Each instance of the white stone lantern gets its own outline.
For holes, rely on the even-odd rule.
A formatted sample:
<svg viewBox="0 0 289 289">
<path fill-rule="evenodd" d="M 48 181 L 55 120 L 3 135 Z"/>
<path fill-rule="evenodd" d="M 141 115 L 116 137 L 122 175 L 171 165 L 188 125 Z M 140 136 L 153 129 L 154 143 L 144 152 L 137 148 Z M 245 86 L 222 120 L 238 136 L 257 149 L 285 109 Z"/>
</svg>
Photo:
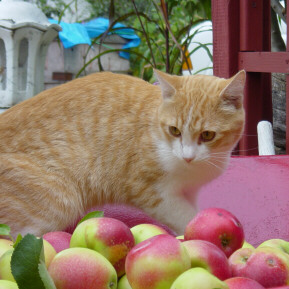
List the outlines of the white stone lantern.
<svg viewBox="0 0 289 289">
<path fill-rule="evenodd" d="M 15 104 L 31 97 L 35 95 L 44 89 L 44 73 L 46 53 L 49 44 L 57 35 L 61 28 L 59 25 L 51 24 L 41 10 L 31 3 L 21 1 L 3 0 L 0 3 L 0 108 L 9 108 Z"/>
</svg>

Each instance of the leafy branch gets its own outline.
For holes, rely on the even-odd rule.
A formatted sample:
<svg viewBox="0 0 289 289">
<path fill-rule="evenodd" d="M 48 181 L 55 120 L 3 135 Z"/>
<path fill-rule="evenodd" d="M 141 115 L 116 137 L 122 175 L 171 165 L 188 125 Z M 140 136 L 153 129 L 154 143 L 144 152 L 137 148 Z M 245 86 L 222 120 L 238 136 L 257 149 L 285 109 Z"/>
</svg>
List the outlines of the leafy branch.
<svg viewBox="0 0 289 289">
<path fill-rule="evenodd" d="M 196 24 L 202 21 L 210 19 L 211 0 L 149 0 L 145 1 L 139 0 L 126 0 L 122 1 L 106 0 L 92 1 L 94 0 L 83 0 L 91 6 L 89 20 L 100 16 L 109 18 L 109 25 L 106 30 L 98 37 L 92 40 L 92 45 L 88 48 L 84 57 L 84 65 L 77 74 L 77 76 L 85 74 L 89 63 L 93 61 L 98 61 L 98 66 L 100 71 L 104 70 L 102 63 L 102 57 L 108 53 L 113 53 L 125 50 L 117 50 L 106 47 L 105 42 L 107 36 L 115 31 L 115 24 L 124 22 L 128 28 L 132 28 L 141 39 L 140 46 L 125 51 L 130 52 L 130 64 L 132 74 L 149 81 L 153 81 L 153 67 L 174 74 L 181 74 L 184 65 L 190 69 L 188 46 L 190 42 L 188 41 L 191 28 Z M 59 20 L 63 18 L 67 12 L 74 12 L 69 7 L 75 3 L 75 9 L 77 9 L 77 0 L 72 0 L 67 4 L 62 0 L 34 0 L 49 12 L 54 11 L 52 7 L 48 9 L 51 3 L 62 9 L 58 9 L 58 14 Z M 93 47 L 94 43 L 98 45 L 97 50 L 98 55 L 90 59 L 89 52 Z"/>
<path fill-rule="evenodd" d="M 140 23 L 143 32 L 149 49 L 150 50 L 153 61 L 154 67 L 156 67 L 156 64 L 153 51 L 151 45 L 150 40 L 145 29 L 139 13 L 139 11 L 138 11 L 134 0 L 131 0 L 133 4 L 135 11 L 136 14 Z"/>
</svg>

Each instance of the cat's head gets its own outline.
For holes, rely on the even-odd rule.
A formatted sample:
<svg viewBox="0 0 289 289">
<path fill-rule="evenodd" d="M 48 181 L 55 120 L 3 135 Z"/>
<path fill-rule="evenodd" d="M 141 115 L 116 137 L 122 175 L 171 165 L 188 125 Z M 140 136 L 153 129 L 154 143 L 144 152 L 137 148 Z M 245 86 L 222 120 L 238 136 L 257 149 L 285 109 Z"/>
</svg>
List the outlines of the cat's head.
<svg viewBox="0 0 289 289">
<path fill-rule="evenodd" d="M 163 100 L 158 112 L 158 116 L 162 138 L 162 143 L 164 150 L 171 151 L 173 156 L 185 162 L 190 163 L 224 155 L 229 155 L 239 140 L 243 131 L 245 114 L 243 107 L 243 93 L 245 81 L 245 72 L 241 71 L 229 79 L 224 79 L 213 76 L 198 75 L 192 76 L 172 76 L 159 71 L 154 71 L 157 77 L 161 88 Z"/>
</svg>

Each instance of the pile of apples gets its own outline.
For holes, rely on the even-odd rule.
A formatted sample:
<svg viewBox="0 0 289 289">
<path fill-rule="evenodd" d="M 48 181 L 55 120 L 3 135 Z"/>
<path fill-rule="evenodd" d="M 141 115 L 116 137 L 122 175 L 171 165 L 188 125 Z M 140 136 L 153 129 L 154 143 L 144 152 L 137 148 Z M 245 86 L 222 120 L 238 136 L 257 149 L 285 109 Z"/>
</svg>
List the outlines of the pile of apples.
<svg viewBox="0 0 289 289">
<path fill-rule="evenodd" d="M 72 234 L 65 232 L 51 232 L 43 235 L 43 242 L 46 267 L 57 289 L 226 289 L 289 289 L 289 242 L 279 239 L 267 240 L 256 248 L 245 241 L 243 227 L 235 216 L 226 210 L 219 208 L 209 208 L 199 212 L 187 225 L 183 236 L 176 237 L 169 233 L 163 228 L 154 224 L 140 224 L 130 228 L 122 221 L 108 217 L 90 218 L 77 225 Z M 13 241 L 0 238 L 0 289 L 14 289 L 18 288 L 10 269 Z"/>
</svg>

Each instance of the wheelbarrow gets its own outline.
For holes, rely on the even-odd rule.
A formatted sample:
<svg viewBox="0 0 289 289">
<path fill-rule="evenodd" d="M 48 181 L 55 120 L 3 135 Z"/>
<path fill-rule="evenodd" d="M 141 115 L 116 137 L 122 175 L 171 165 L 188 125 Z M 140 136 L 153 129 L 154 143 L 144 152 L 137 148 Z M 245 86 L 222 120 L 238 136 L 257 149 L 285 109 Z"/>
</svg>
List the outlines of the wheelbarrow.
<svg viewBox="0 0 289 289">
<path fill-rule="evenodd" d="M 200 210 L 209 207 L 220 207 L 228 210 L 236 216 L 244 227 L 246 241 L 255 246 L 268 239 L 277 238 L 283 239 L 289 242 L 289 155 L 260 155 L 244 157 L 242 156 L 233 157 L 226 171 L 223 175 L 200 190 L 198 204 Z M 265 154 L 272 154 L 272 144 L 270 150 L 270 142 L 272 143 L 272 133 L 266 133 L 266 126 L 265 133 L 258 133 L 259 147 L 259 152 L 269 147 L 269 152 Z M 263 125 L 268 126 L 268 123 L 262 123 Z M 259 142 L 263 139 L 263 143 Z"/>
</svg>

